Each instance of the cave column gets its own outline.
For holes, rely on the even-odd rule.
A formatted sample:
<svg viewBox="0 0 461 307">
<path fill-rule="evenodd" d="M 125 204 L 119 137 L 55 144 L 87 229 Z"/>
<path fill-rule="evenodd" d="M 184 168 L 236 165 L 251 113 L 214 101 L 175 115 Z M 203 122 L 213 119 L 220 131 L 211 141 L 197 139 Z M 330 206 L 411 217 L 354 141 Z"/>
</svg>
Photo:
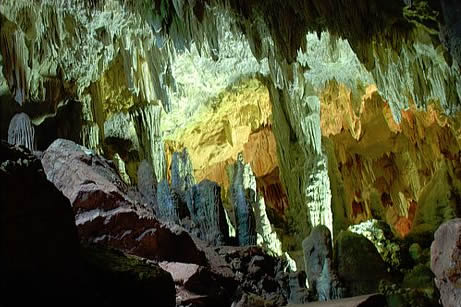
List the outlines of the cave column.
<svg viewBox="0 0 461 307">
<path fill-rule="evenodd" d="M 274 81 L 269 84 L 269 88 L 273 109 L 273 125 L 277 143 L 277 149 L 281 172 L 281 177 L 287 192 L 290 204 L 287 215 L 291 228 L 296 235 L 298 242 L 302 241 L 312 227 L 322 224 L 328 227 L 333 234 L 333 218 L 331 206 L 331 193 L 328 172 L 327 158 L 322 146 L 320 124 L 320 100 L 314 88 L 304 79 L 303 70 L 298 64 L 286 65 L 283 70 L 277 63 L 271 62 L 272 76 L 291 74 L 290 81 L 284 85 Z"/>
</svg>

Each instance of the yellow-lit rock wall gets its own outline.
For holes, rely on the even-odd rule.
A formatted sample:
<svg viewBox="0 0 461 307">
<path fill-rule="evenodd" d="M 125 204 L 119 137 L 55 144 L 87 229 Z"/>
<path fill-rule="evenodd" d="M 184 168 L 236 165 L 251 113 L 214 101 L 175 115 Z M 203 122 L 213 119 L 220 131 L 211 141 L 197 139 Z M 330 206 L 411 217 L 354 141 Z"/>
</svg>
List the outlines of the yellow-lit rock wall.
<svg viewBox="0 0 461 307">
<path fill-rule="evenodd" d="M 417 232 L 434 228 L 444 219 L 454 216 L 460 191 L 461 168 L 460 153 L 460 116 L 447 117 L 434 105 L 428 106 L 426 111 L 417 109 L 413 106 L 401 113 L 401 123 L 395 122 L 388 104 L 381 98 L 375 86 L 368 87 L 359 109 L 354 111 L 352 105 L 351 93 L 347 88 L 335 82 L 330 82 L 321 96 L 321 126 L 324 142 L 328 148 L 329 162 L 329 174 L 332 185 L 332 207 L 336 225 L 341 228 L 350 223 L 358 223 L 372 217 L 381 217 L 390 224 L 399 235 L 404 236 L 411 231 Z"/>
<path fill-rule="evenodd" d="M 229 184 L 229 180 L 226 169 L 230 165 L 235 163 L 238 152 L 243 152 L 244 160 L 249 163 L 257 179 L 259 192 L 264 196 L 267 206 L 273 209 L 282 216 L 288 202 L 279 178 L 279 172 L 276 149 L 276 142 L 271 126 L 272 115 L 271 105 L 267 88 L 257 80 L 244 80 L 221 94 L 207 107 L 191 120 L 187 126 L 166 137 L 165 143 L 166 157 L 168 169 L 171 162 L 173 152 L 181 151 L 184 147 L 188 149 L 197 181 L 208 179 L 216 182 L 223 187 L 223 196 L 225 200 Z"/>
<path fill-rule="evenodd" d="M 245 161 L 250 163 L 257 177 L 262 176 L 272 171 L 276 166 L 275 139 L 271 131 L 271 107 L 266 87 L 256 80 L 250 80 L 242 82 L 231 89 L 221 94 L 183 128 L 176 131 L 173 135 L 167 136 L 165 140 L 167 155 L 167 165 L 170 165 L 172 152 L 180 150 L 185 147 L 188 149 L 194 169 L 197 180 L 210 179 L 225 187 L 229 185 L 225 167 L 234 162 L 239 152 L 243 152 Z"/>
</svg>

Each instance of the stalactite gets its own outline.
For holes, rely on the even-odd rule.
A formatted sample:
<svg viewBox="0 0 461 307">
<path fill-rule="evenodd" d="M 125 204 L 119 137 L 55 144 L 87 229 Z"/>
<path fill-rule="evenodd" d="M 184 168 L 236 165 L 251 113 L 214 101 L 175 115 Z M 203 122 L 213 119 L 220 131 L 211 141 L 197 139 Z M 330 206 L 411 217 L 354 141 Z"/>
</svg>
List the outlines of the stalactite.
<svg viewBox="0 0 461 307">
<path fill-rule="evenodd" d="M 8 143 L 16 145 L 20 145 L 25 147 L 32 151 L 36 150 L 35 130 L 28 115 L 24 113 L 18 113 L 11 119 L 8 131 Z"/>
</svg>

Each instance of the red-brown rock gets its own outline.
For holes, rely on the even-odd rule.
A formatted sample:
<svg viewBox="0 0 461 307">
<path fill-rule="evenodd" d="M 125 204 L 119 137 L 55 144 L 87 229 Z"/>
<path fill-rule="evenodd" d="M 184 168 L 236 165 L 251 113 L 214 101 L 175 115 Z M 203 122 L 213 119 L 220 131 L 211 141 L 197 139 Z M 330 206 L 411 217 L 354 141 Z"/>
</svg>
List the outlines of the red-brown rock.
<svg viewBox="0 0 461 307">
<path fill-rule="evenodd" d="M 189 234 L 176 226 L 168 226 L 159 222 L 153 215 L 150 209 L 133 201 L 127 194 L 128 189 L 109 162 L 103 158 L 95 155 L 87 149 L 70 141 L 58 139 L 43 154 L 42 163 L 48 178 L 71 202 L 80 238 L 85 241 L 93 243 L 99 243 L 111 247 L 117 248 L 148 259 L 174 261 L 189 263 L 206 264 L 206 259 L 203 252 L 199 251 Z"/>
</svg>

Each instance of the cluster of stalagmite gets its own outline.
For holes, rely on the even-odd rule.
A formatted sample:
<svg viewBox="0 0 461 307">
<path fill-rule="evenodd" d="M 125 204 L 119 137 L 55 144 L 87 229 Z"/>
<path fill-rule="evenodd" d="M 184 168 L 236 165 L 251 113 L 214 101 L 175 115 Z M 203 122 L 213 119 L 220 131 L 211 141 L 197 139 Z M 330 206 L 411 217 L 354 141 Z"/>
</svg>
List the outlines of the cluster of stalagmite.
<svg viewBox="0 0 461 307">
<path fill-rule="evenodd" d="M 112 160 L 124 183 L 137 187 L 142 202 L 162 220 L 179 224 L 210 244 L 260 245 L 278 257 L 288 250 L 300 267 L 314 261 L 314 268 L 305 267 L 318 299 L 341 298 L 343 290 L 336 277 L 355 285 L 346 290 L 357 295 L 367 282 L 347 271 L 348 264 L 332 256 L 331 239 L 338 253 L 350 253 L 346 243 L 364 240 L 344 230 L 362 229 L 349 226 L 373 219 L 384 221 L 396 237 L 411 240 L 431 236 L 440 224 L 461 214 L 458 202 L 461 196 L 461 122 L 460 25 L 458 18 L 461 6 L 453 0 L 381 1 L 285 1 L 282 6 L 278 1 L 179 0 L 137 1 L 110 0 L 85 2 L 48 0 L 40 2 L 22 0 L 0 2 L 0 64 L 2 71 L 0 82 L 0 135 L 10 143 L 44 151 L 57 138 L 70 139 Z M 312 250 L 315 236 L 326 242 L 320 253 L 328 262 L 304 257 L 303 248 Z M 374 259 L 378 259 L 370 246 L 364 243 Z M 385 262 L 392 263 L 392 254 Z"/>
</svg>

